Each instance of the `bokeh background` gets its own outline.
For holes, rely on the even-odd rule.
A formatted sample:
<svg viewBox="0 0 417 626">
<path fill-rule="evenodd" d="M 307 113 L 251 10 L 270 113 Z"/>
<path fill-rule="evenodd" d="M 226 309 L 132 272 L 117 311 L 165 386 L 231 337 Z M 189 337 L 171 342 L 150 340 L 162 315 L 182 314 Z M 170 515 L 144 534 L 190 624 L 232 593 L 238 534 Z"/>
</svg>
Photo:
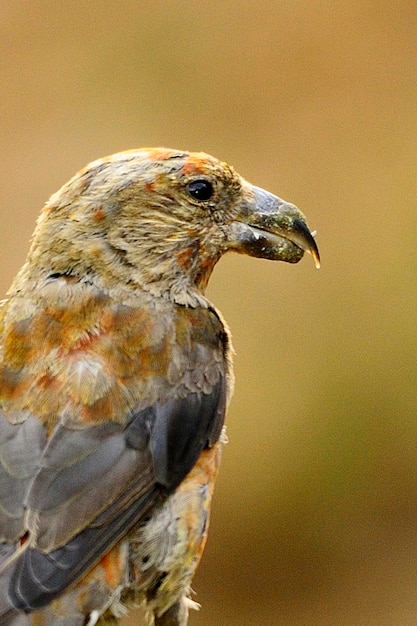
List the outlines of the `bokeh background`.
<svg viewBox="0 0 417 626">
<path fill-rule="evenodd" d="M 417 621 L 416 229 L 417 79 L 417 6 L 414 0 L 333 0 L 302 0 L 110 1 L 2 0 L 0 4 L 0 291 L 3 295 L 24 259 L 36 217 L 46 198 L 89 160 L 127 148 L 156 145 L 209 152 L 232 163 L 243 176 L 302 207 L 318 234 L 323 269 L 316 271 L 310 257 L 295 266 L 231 255 L 221 260 L 213 276 L 208 294 L 232 326 L 236 351 L 236 391 L 228 419 L 229 439 L 214 502 L 210 539 L 194 585 L 203 609 L 191 617 L 191 626 L 315 626 L 413 626 Z M 142 623 L 140 610 L 123 621 L 124 626 Z"/>
</svg>

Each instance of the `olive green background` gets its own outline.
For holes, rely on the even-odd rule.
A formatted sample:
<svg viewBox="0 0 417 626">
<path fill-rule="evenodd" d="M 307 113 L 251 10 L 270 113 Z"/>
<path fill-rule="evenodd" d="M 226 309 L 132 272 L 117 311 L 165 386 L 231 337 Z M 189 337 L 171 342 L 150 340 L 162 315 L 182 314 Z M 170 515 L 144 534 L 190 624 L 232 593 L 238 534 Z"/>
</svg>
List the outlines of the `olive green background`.
<svg viewBox="0 0 417 626">
<path fill-rule="evenodd" d="M 417 624 L 417 516 L 416 301 L 417 8 L 415 1 L 223 0 L 112 1 L 1 0 L 0 5 L 0 294 L 4 294 L 24 259 L 36 217 L 46 198 L 89 160 L 128 148 L 157 145 L 208 152 L 233 164 L 245 178 L 299 205 L 317 231 L 323 267 L 317 272 L 310 257 L 293 266 L 229 254 L 216 268 L 208 292 L 231 326 L 236 350 L 236 390 L 228 418 L 229 438 L 216 491 L 209 544 L 193 585 L 204 608 L 191 616 L 190 626 L 400 626 Z M 124 625 L 140 623 L 140 612 L 123 621 Z"/>
</svg>

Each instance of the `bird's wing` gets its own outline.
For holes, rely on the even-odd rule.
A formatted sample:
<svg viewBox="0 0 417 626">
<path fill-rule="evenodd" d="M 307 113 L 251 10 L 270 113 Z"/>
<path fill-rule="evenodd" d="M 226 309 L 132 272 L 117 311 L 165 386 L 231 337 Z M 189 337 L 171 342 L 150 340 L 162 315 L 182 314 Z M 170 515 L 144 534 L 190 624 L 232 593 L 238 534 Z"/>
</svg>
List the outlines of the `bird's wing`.
<svg viewBox="0 0 417 626">
<path fill-rule="evenodd" d="M 76 420 L 60 421 L 47 443 L 43 427 L 38 419 L 30 415 L 26 420 L 12 425 L 3 418 L 5 428 L 0 429 L 4 451 L 0 467 L 0 497 L 12 514 L 20 515 L 24 506 L 27 539 L 23 538 L 23 549 L 16 556 L 8 594 L 13 605 L 25 611 L 45 605 L 79 578 L 113 545 L 147 514 L 154 505 L 172 491 L 191 469 L 203 449 L 218 439 L 224 419 L 226 400 L 226 380 L 223 361 L 219 361 L 221 338 L 220 326 L 217 340 L 209 339 L 216 348 L 207 345 L 200 330 L 196 333 L 196 319 L 187 326 L 193 336 L 187 335 L 187 367 L 195 378 L 194 383 L 173 385 L 172 392 L 144 409 L 132 412 L 125 422 L 106 419 L 97 424 L 86 424 Z M 199 364 L 192 361 L 200 356 L 203 364 L 211 350 L 215 352 L 212 361 L 217 363 L 218 380 L 199 380 Z"/>
<path fill-rule="evenodd" d="M 22 420 L 15 424 L 6 419 L 4 414 L 0 409 L 0 544 L 14 543 L 23 534 L 24 500 L 39 466 L 39 462 L 46 444 L 46 434 L 44 426 L 34 415 L 22 416 Z M 0 551 L 0 564 L 4 559 Z"/>
</svg>

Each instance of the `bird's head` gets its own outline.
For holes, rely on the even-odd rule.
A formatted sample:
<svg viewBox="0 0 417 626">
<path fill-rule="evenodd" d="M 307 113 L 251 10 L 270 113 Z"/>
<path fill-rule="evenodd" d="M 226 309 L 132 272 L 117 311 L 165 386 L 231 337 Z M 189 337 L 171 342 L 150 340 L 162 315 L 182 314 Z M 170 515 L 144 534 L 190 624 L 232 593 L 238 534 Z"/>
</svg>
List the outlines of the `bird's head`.
<svg viewBox="0 0 417 626">
<path fill-rule="evenodd" d="M 83 169 L 50 198 L 40 216 L 30 252 L 31 263 L 44 275 L 64 275 L 97 282 L 106 287 L 118 281 L 134 289 L 145 289 L 156 295 L 170 298 L 179 303 L 193 305 L 199 301 L 215 264 L 225 252 L 232 250 L 258 257 L 295 263 L 308 251 L 319 266 L 318 248 L 302 213 L 294 206 L 244 180 L 232 167 L 204 153 L 191 153 L 161 148 L 121 152 L 93 162 Z"/>
</svg>

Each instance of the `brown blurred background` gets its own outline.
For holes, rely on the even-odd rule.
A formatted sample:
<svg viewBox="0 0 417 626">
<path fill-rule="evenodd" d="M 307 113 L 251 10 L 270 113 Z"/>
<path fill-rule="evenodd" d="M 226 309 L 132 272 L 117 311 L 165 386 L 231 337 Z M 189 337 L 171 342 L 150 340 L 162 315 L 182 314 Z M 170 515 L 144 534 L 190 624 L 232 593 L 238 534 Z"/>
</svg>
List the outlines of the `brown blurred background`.
<svg viewBox="0 0 417 626">
<path fill-rule="evenodd" d="M 204 609 L 190 617 L 192 626 L 316 626 L 411 626 L 417 623 L 417 519 L 416 302 L 417 6 L 415 1 L 224 0 L 109 1 L 3 0 L 0 4 L 0 230 L 1 252 L 0 294 L 4 294 L 24 259 L 36 216 L 47 197 L 89 160 L 127 148 L 156 145 L 209 152 L 231 163 L 250 181 L 292 201 L 306 212 L 311 228 L 317 228 L 323 263 L 318 273 L 309 257 L 296 267 L 231 255 L 221 261 L 212 278 L 209 295 L 232 326 L 236 351 L 236 391 L 228 419 L 229 439 L 215 498 L 210 539 L 194 585 Z M 124 621 L 124 626 L 142 623 L 140 611 Z"/>
</svg>

